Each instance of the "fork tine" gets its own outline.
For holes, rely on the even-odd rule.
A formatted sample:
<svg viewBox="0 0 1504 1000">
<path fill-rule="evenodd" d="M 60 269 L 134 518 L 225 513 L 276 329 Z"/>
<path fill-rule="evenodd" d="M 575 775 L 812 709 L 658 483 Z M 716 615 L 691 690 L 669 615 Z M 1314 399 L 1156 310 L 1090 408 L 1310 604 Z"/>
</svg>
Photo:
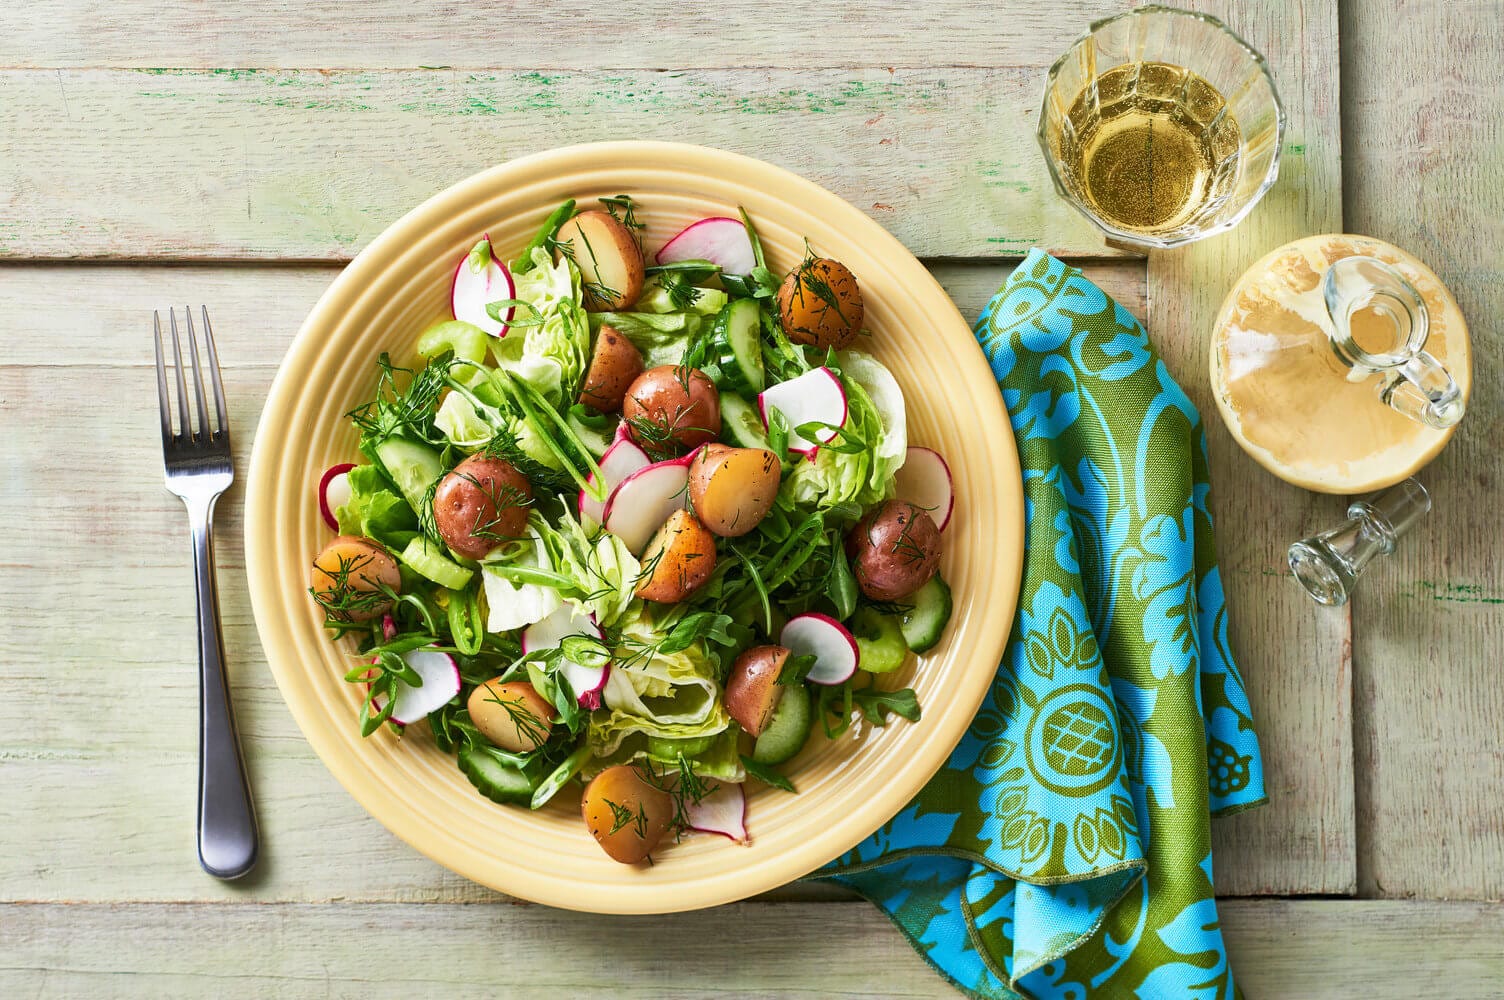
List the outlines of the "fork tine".
<svg viewBox="0 0 1504 1000">
<path fill-rule="evenodd" d="M 206 342 L 218 426 L 220 433 L 227 435 L 229 430 L 226 401 L 220 373 L 219 361 L 206 306 L 201 306 L 201 314 Z"/>
<path fill-rule="evenodd" d="M 158 388 L 163 441 L 166 445 L 172 439 L 172 428 L 168 386 L 166 378 L 164 359 L 162 332 L 159 313 L 154 310 L 154 340 L 157 384 Z"/>
<path fill-rule="evenodd" d="M 175 317 L 175 310 L 170 308 L 169 312 L 170 328 L 174 353 L 174 369 L 178 393 L 179 433 L 186 440 L 192 440 L 192 431 L 188 409 L 187 391 L 182 364 L 182 357 L 179 337 Z"/>
<path fill-rule="evenodd" d="M 201 373 L 194 326 L 192 319 L 191 306 L 186 306 L 185 313 L 192 368 L 193 386 L 196 402 L 196 411 L 198 416 L 199 440 L 208 441 L 211 435 L 208 410 Z"/>
</svg>

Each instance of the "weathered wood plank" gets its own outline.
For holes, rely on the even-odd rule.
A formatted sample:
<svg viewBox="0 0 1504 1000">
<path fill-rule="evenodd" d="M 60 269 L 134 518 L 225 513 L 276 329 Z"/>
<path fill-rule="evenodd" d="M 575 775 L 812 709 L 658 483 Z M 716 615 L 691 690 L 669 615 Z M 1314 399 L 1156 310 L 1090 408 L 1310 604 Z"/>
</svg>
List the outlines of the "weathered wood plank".
<svg viewBox="0 0 1504 1000">
<path fill-rule="evenodd" d="M 382 68 L 442 67 L 571 70 L 755 67 L 818 69 L 858 66 L 1045 66 L 1110 5 L 1078 0 L 1046 6 L 1015 0 L 990 5 L 986 20 L 965 0 L 866 0 L 823 14 L 796 0 L 772 0 L 754 5 L 697 5 L 668 0 L 644 0 L 628 8 L 604 3 L 413 4 L 404 0 L 362 0 L 358 3 L 269 5 L 248 0 L 225 0 L 209 6 L 194 0 L 41 0 L 0 10 L 0 66 L 51 67 L 112 66 Z"/>
<path fill-rule="evenodd" d="M 194 865 L 192 841 L 197 695 L 191 586 L 184 517 L 180 505 L 162 490 L 148 330 L 151 309 L 173 301 L 209 301 L 223 360 L 242 478 L 257 417 L 277 363 L 304 315 L 337 272 L 330 267 L 164 267 L 53 264 L 0 266 L 0 312 L 10 323 L 5 356 L 0 358 L 0 427 L 45 423 L 47 434 L 0 434 L 0 461 L 8 486 L 0 489 L 0 592 L 6 595 L 7 626 L 0 633 L 0 801 L 0 898 L 11 900 L 237 900 L 350 900 L 469 902 L 502 898 L 432 864 L 389 835 L 348 797 L 313 755 L 282 704 L 257 641 L 246 594 L 239 486 L 222 501 L 218 518 L 221 595 L 232 684 L 265 838 L 262 867 L 249 883 L 227 885 L 202 875 Z M 1007 274 L 1010 265 L 938 265 L 933 268 L 964 312 L 974 315 Z M 1143 309 L 1143 262 L 1126 261 L 1092 266 L 1090 274 L 1130 308 Z M 84 490 L 61 455 L 79 455 L 100 479 Z M 829 886 L 783 889 L 782 897 L 839 897 Z M 86 679 L 108 672 L 108 697 L 100 698 Z"/>
<path fill-rule="evenodd" d="M 1391 557 L 1379 560 L 1363 580 L 1353 600 L 1361 892 L 1368 895 L 1498 899 L 1504 896 L 1504 756 L 1499 740 L 1504 694 L 1499 678 L 1499 650 L 1504 647 L 1504 547 L 1493 497 L 1500 484 L 1499 442 L 1504 435 L 1504 399 L 1496 369 L 1474 382 L 1469 414 L 1446 451 L 1418 476 L 1434 494 L 1435 511 Z M 1470 323 L 1476 363 L 1491 366 L 1504 346 L 1504 291 L 1499 262 L 1504 253 L 1504 27 L 1498 3 L 1425 1 L 1405 4 L 1399 22 L 1371 15 L 1360 6 L 1344 8 L 1344 159 L 1347 229 L 1393 241 L 1426 260 L 1452 289 Z"/>
<path fill-rule="evenodd" d="M 1038 68 L 875 70 L 696 70 L 680 72 L 247 71 L 15 70 L 0 72 L 0 131 L 7 136 L 7 154 L 0 162 L 0 258 L 347 259 L 401 214 L 446 186 L 497 162 L 570 143 L 616 138 L 688 140 L 756 155 L 831 188 L 883 223 L 920 256 L 1014 256 L 1033 244 L 1085 256 L 1113 256 L 1086 222 L 1053 194 L 1032 134 L 1043 81 Z"/>
<path fill-rule="evenodd" d="M 1229 894 L 1351 893 L 1355 884 L 1350 669 L 1346 615 L 1322 615 L 1289 577 L 1284 550 L 1304 529 L 1337 516 L 1342 503 L 1285 485 L 1262 470 L 1235 445 L 1219 419 L 1208 388 L 1207 354 L 1211 321 L 1223 295 L 1248 264 L 1272 247 L 1300 235 L 1341 229 L 1336 3 L 1260 5 L 1233 11 L 1227 3 L 1195 3 L 1194 7 L 1220 14 L 1269 58 L 1290 119 L 1280 180 L 1251 216 L 1233 232 L 1179 251 L 1152 256 L 1148 267 L 1150 326 L 1170 368 L 1198 406 L 1206 423 L 1212 469 L 1212 498 L 1234 649 L 1238 654 L 1262 740 L 1271 805 L 1213 825 L 1218 889 Z"/>
<path fill-rule="evenodd" d="M 0 992 L 8 996 L 177 997 L 406 997 L 443 986 L 446 992 L 483 992 L 486 996 L 715 997 L 955 997 L 873 906 L 804 904 L 736 905 L 697 913 L 645 918 L 606 918 L 531 906 L 369 905 L 91 905 L 0 905 L 0 936 L 8 945 L 0 966 Z M 1411 997 L 1443 982 L 1445 995 L 1456 1000 L 1496 997 L 1504 974 L 1504 907 L 1462 903 L 1223 900 L 1219 908 L 1237 981 L 1250 997 Z"/>
</svg>

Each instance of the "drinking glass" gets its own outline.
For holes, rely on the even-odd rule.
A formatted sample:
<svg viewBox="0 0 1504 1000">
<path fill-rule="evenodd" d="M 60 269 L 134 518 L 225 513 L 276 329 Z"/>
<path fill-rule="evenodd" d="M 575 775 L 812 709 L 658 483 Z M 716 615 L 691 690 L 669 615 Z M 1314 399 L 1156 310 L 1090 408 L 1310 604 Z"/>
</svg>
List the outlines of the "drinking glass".
<svg viewBox="0 0 1504 1000">
<path fill-rule="evenodd" d="M 1241 221 L 1276 180 L 1286 119 L 1276 88 L 1264 58 L 1216 17 L 1162 6 L 1146 6 L 1096 22 L 1049 70 L 1037 137 L 1057 192 L 1105 233 L 1109 245 L 1136 251 L 1171 248 L 1227 230 Z"/>
</svg>

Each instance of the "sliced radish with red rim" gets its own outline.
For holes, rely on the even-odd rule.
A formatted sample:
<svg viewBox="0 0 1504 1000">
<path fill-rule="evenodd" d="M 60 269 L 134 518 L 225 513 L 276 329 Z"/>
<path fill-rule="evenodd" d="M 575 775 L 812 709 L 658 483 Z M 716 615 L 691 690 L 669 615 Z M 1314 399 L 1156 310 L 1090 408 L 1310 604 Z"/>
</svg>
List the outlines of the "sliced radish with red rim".
<svg viewBox="0 0 1504 1000">
<path fill-rule="evenodd" d="M 822 685 L 835 685 L 844 682 L 855 673 L 860 659 L 859 648 L 853 635 L 844 625 L 827 615 L 813 612 L 790 617 L 780 634 L 779 643 L 790 650 L 793 655 L 813 655 L 816 663 L 806 677 L 810 682 Z"/>
<path fill-rule="evenodd" d="M 636 443 L 624 438 L 619 438 L 604 453 L 598 463 L 603 479 L 606 498 L 626 477 L 654 463 Z M 606 499 L 598 500 L 583 488 L 578 495 L 579 510 L 582 517 L 588 517 L 598 523 L 605 523 Z M 593 485 L 597 479 L 593 472 L 587 481 Z"/>
<path fill-rule="evenodd" d="M 686 799 L 684 805 L 686 818 L 691 829 L 703 832 L 720 834 L 738 843 L 745 843 L 748 839 L 746 824 L 746 802 L 744 789 L 741 784 L 721 783 L 697 802 Z"/>
<path fill-rule="evenodd" d="M 952 477 L 948 464 L 939 453 L 929 448 L 910 446 L 907 450 L 905 461 L 895 477 L 895 499 L 905 501 L 928 512 L 939 529 L 944 530 L 950 521 L 954 505 L 954 491 Z"/>
<path fill-rule="evenodd" d="M 811 457 L 817 452 L 819 444 L 828 442 L 836 436 L 836 429 L 844 425 L 847 415 L 847 397 L 839 377 L 828 368 L 820 367 L 787 381 L 771 386 L 758 395 L 758 408 L 765 428 L 770 426 L 770 410 L 778 410 L 789 428 L 788 450 Z M 796 428 L 812 421 L 830 426 L 816 434 L 816 441 L 810 441 L 797 433 Z"/>
<path fill-rule="evenodd" d="M 414 687 L 399 679 L 395 683 L 394 701 L 390 719 L 405 725 L 419 721 L 450 702 L 461 690 L 461 679 L 458 664 L 451 655 L 429 647 L 423 647 L 402 654 L 403 661 L 416 672 L 422 681 L 422 685 Z"/>
<path fill-rule="evenodd" d="M 523 631 L 520 642 L 523 654 L 560 647 L 565 639 L 575 636 L 602 639 L 604 635 L 592 616 L 567 603 Z M 602 694 L 610 669 L 609 662 L 595 666 L 580 664 L 564 656 L 560 661 L 560 671 L 567 679 L 581 707 L 593 710 L 600 707 Z"/>
<path fill-rule="evenodd" d="M 321 477 L 317 490 L 320 512 L 325 522 L 331 530 L 339 532 L 339 525 L 335 512 L 341 507 L 348 503 L 351 497 L 351 489 L 348 479 L 348 473 L 355 467 L 354 463 L 341 463 L 328 468 Z"/>
<path fill-rule="evenodd" d="M 603 522 L 607 530 L 619 537 L 634 555 L 640 555 L 656 532 L 675 511 L 686 507 L 688 490 L 689 468 L 695 453 L 682 458 L 651 464 L 628 475 L 614 488 L 605 506 Z"/>
<path fill-rule="evenodd" d="M 689 260 L 705 260 L 719 266 L 724 274 L 748 276 L 757 263 L 749 235 L 741 220 L 725 217 L 712 217 L 696 221 L 672 238 L 655 256 L 659 265 Z"/>
<path fill-rule="evenodd" d="M 504 312 L 502 322 L 490 317 L 486 307 L 491 303 L 516 298 L 514 282 L 508 269 L 494 256 L 488 235 L 483 237 L 473 250 L 460 259 L 454 274 L 451 292 L 451 307 L 454 318 L 470 323 L 493 337 L 505 337 L 516 307 L 508 307 Z M 472 268 L 471 261 L 476 258 L 478 249 L 487 263 L 478 270 Z"/>
</svg>

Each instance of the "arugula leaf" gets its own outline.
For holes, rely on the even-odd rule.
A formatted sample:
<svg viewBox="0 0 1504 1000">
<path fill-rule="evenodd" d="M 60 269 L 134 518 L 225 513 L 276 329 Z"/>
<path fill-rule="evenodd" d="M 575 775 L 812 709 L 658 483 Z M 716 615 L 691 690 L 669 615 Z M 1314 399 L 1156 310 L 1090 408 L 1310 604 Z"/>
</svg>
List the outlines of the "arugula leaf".
<svg viewBox="0 0 1504 1000">
<path fill-rule="evenodd" d="M 793 654 L 787 659 L 777 680 L 777 684 L 790 686 L 800 684 L 804 682 L 816 663 L 817 659 L 813 654 Z"/>
<path fill-rule="evenodd" d="M 787 777 L 747 755 L 741 755 L 741 760 L 748 775 L 774 788 L 791 793 L 797 793 L 796 787 Z"/>
<path fill-rule="evenodd" d="M 921 717 L 921 709 L 915 692 L 908 688 L 892 691 L 879 691 L 871 688 L 853 692 L 854 702 L 865 718 L 874 725 L 879 727 L 887 725 L 887 713 L 893 713 L 912 722 L 918 722 Z"/>
</svg>

